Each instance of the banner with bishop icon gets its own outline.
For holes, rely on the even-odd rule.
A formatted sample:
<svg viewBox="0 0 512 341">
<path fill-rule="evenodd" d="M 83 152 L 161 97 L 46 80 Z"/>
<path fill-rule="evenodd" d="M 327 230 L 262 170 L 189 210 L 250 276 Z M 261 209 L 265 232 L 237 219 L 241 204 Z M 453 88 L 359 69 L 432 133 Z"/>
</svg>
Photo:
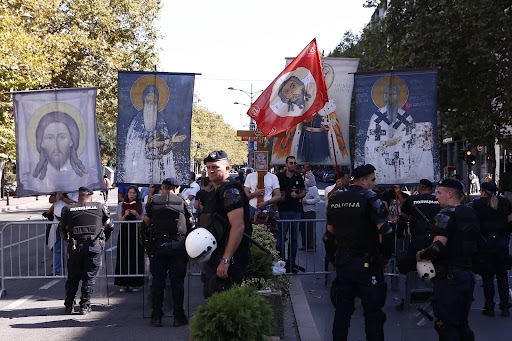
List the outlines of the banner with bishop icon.
<svg viewBox="0 0 512 341">
<path fill-rule="evenodd" d="M 75 88 L 73 89 L 61 89 L 13 92 L 13 103 L 15 123 L 16 143 L 16 157 L 17 193 L 18 197 L 47 194 L 58 192 L 76 192 L 80 186 L 88 187 L 93 190 L 105 190 L 102 173 L 102 168 L 98 138 L 95 111 L 97 88 Z"/>
<path fill-rule="evenodd" d="M 130 184 L 141 185 L 160 184 L 165 178 L 174 177 L 184 184 L 189 184 L 190 164 L 190 142 L 193 94 L 195 74 L 154 72 L 136 72 L 120 71 L 118 79 L 119 95 L 118 93 L 119 109 L 117 124 L 117 165 L 115 183 L 120 184 Z"/>
<path fill-rule="evenodd" d="M 437 183 L 440 179 L 440 167 L 439 150 L 437 146 L 438 135 L 437 122 L 437 69 L 433 68 L 423 69 L 397 70 L 355 73 L 355 118 L 356 132 L 355 165 L 370 164 L 375 166 L 378 185 L 411 184 L 418 184 L 421 179 L 425 178 Z"/>
<path fill-rule="evenodd" d="M 286 131 L 286 137 L 274 138 L 272 154 L 272 164 L 284 164 L 287 156 L 294 155 L 299 163 L 309 162 L 318 165 L 343 165 L 350 166 L 351 162 L 349 150 L 349 132 L 350 110 L 354 78 L 353 73 L 357 71 L 359 59 L 355 58 L 329 58 L 323 57 L 321 62 L 329 100 L 320 110 L 312 116 L 302 121 L 297 125 Z M 293 58 L 286 58 L 287 65 Z"/>
</svg>

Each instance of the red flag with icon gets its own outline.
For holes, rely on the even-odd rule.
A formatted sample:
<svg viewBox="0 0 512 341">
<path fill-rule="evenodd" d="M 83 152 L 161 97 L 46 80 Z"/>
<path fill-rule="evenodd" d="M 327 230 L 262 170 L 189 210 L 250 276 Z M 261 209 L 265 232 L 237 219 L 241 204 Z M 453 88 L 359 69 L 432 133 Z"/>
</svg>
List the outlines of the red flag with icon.
<svg viewBox="0 0 512 341">
<path fill-rule="evenodd" d="M 246 113 L 254 119 L 257 125 L 267 138 L 286 130 L 311 117 L 328 102 L 327 90 L 315 38 L 302 51 L 277 77 L 258 98 Z"/>
</svg>

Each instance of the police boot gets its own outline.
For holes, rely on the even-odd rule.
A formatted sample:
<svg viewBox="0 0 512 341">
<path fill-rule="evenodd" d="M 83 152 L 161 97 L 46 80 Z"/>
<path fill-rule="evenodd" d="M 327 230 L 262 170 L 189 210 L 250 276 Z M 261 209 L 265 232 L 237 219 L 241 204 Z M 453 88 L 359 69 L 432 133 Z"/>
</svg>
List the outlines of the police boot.
<svg viewBox="0 0 512 341">
<path fill-rule="evenodd" d="M 154 327 L 162 327 L 162 317 L 160 316 L 152 316 L 151 318 L 150 325 Z"/>
<path fill-rule="evenodd" d="M 65 314 L 68 314 L 69 315 L 74 313 L 74 304 L 76 303 L 72 302 L 71 303 L 65 304 Z"/>
<path fill-rule="evenodd" d="M 176 313 L 174 314 L 174 318 L 173 327 L 180 327 L 184 325 L 188 324 L 188 319 L 184 313 L 182 312 L 180 313 Z"/>
<path fill-rule="evenodd" d="M 504 317 L 509 317 L 510 315 L 509 307 L 509 303 L 508 302 L 504 304 L 500 304 L 501 315 Z"/>
<path fill-rule="evenodd" d="M 80 313 L 81 315 L 85 315 L 89 314 L 92 310 L 90 305 L 89 304 L 85 304 L 80 306 Z"/>
<path fill-rule="evenodd" d="M 491 317 L 494 317 L 494 304 L 492 305 L 485 305 L 483 310 L 482 313 L 483 315 Z"/>
</svg>

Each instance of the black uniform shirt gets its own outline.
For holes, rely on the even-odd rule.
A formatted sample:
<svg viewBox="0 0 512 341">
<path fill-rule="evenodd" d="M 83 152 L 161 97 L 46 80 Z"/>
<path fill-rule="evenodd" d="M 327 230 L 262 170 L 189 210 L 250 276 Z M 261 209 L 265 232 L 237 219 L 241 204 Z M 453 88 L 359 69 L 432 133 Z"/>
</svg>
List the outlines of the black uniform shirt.
<svg viewBox="0 0 512 341">
<path fill-rule="evenodd" d="M 280 211 L 302 211 L 302 206 L 299 199 L 295 199 L 291 197 L 291 193 L 294 192 L 298 194 L 300 193 L 302 189 L 305 189 L 303 178 L 299 174 L 294 173 L 290 179 L 286 174 L 286 172 L 282 172 L 277 175 L 279 182 L 281 193 L 285 192 L 285 201 L 278 201 L 278 206 Z"/>
<path fill-rule="evenodd" d="M 431 229 L 430 224 L 432 224 L 435 216 L 442 209 L 434 195 L 428 194 L 417 194 L 409 197 L 405 198 L 401 208 L 402 212 L 410 216 L 410 228 L 412 236 L 418 236 L 426 234 Z M 415 206 L 420 210 L 429 221 L 428 223 L 413 206 Z"/>
</svg>

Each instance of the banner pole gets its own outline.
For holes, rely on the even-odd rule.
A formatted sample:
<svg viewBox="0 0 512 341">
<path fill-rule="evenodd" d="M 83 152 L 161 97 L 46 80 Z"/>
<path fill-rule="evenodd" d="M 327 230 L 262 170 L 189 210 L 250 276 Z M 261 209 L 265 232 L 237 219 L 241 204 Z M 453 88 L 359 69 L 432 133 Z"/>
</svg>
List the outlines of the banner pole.
<svg viewBox="0 0 512 341">
<path fill-rule="evenodd" d="M 336 150 L 333 137 L 333 134 L 330 134 L 331 138 L 331 140 L 333 148 L 333 154 L 334 154 L 336 170 L 337 178 L 338 179 L 340 178 L 339 173 L 339 171 L 337 161 Z"/>
</svg>

